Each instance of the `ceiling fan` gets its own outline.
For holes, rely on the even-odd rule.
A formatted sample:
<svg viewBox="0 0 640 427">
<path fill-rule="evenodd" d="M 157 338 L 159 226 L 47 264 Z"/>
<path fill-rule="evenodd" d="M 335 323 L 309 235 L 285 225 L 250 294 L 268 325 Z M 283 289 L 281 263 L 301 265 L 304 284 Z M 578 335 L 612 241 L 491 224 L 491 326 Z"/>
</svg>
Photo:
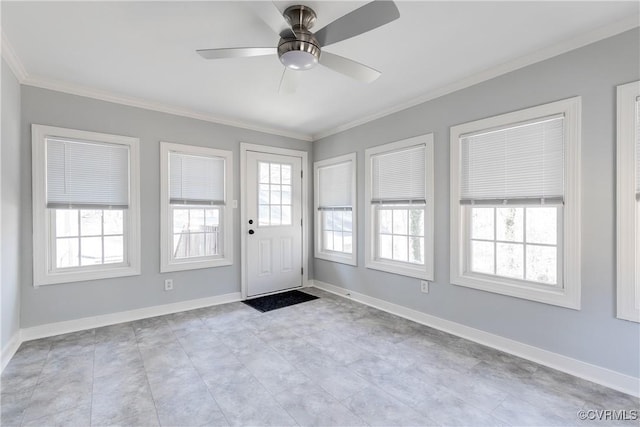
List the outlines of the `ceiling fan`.
<svg viewBox="0 0 640 427">
<path fill-rule="evenodd" d="M 216 59 L 261 56 L 277 54 L 285 68 L 280 83 L 280 92 L 290 93 L 295 92 L 300 74 L 295 71 L 308 70 L 319 64 L 356 80 L 367 83 L 374 81 L 381 75 L 379 71 L 350 59 L 324 51 L 323 48 L 331 44 L 345 40 L 372 30 L 395 20 L 401 15 L 393 1 L 378 1 L 369 3 L 341 17 L 314 33 L 310 31 L 316 21 L 316 13 L 309 7 L 302 5 L 294 5 L 289 7 L 281 14 L 272 2 L 257 2 L 252 4 L 252 8 L 280 37 L 277 47 L 255 47 L 204 49 L 195 51 L 206 59 Z"/>
</svg>

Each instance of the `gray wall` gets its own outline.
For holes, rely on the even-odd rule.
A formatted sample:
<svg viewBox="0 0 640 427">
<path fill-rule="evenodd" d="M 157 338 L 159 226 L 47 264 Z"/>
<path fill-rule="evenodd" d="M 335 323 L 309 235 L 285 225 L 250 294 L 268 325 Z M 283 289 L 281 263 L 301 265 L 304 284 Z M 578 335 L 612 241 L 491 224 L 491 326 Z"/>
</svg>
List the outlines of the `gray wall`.
<svg viewBox="0 0 640 427">
<path fill-rule="evenodd" d="M 14 334 L 20 329 L 20 267 L 19 263 L 20 243 L 20 226 L 21 222 L 20 201 L 21 188 L 20 173 L 20 85 L 7 64 L 2 59 L 1 82 L 1 143 L 0 152 L 1 166 L 1 246 L 1 315 L 0 350 L 4 349 Z"/>
<path fill-rule="evenodd" d="M 615 86 L 640 79 L 640 32 L 636 29 L 524 68 L 349 130 L 314 143 L 314 159 L 319 160 L 354 151 L 358 152 L 358 204 L 364 208 L 364 148 L 431 132 L 435 134 L 435 278 L 428 294 L 421 294 L 418 280 L 364 268 L 364 210 L 359 210 L 358 243 L 359 247 L 358 268 L 316 259 L 314 278 L 329 283 L 479 329 L 633 376 L 640 375 L 640 324 L 615 319 L 615 116 Z M 449 127 L 458 124 L 578 95 L 582 96 L 582 309 L 578 311 L 452 285 L 449 280 Z"/>
<path fill-rule="evenodd" d="M 160 274 L 160 141 L 173 142 L 232 150 L 234 154 L 234 199 L 240 201 L 239 145 L 244 142 L 310 151 L 312 143 L 126 106 L 22 85 L 22 138 L 21 145 L 22 215 L 24 219 L 22 229 L 22 306 L 21 327 L 25 328 L 43 324 L 152 306 L 240 291 L 240 208 L 234 211 L 234 266 Z M 32 123 L 130 136 L 140 138 L 141 169 L 142 275 L 130 277 L 44 286 L 34 289 L 32 274 L 32 244 L 31 143 L 31 128 Z M 174 278 L 174 290 L 166 293 L 163 287 L 165 278 Z"/>
</svg>

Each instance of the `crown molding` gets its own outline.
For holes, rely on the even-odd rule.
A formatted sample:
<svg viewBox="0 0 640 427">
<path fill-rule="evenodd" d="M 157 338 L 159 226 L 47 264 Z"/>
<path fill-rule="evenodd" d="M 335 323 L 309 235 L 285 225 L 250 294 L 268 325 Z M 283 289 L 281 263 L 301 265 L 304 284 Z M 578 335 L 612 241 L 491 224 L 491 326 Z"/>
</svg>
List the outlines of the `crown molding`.
<svg viewBox="0 0 640 427">
<path fill-rule="evenodd" d="M 310 135 L 273 128 L 258 126 L 243 121 L 227 119 L 185 108 L 178 107 L 134 97 L 119 94 L 109 91 L 86 87 L 70 83 L 53 80 L 40 77 L 30 76 L 20 83 L 24 85 L 36 87 L 70 94 L 119 104 L 200 120 L 274 135 L 281 136 L 311 142 L 312 139 Z"/>
<path fill-rule="evenodd" d="M 28 74 L 25 68 L 15 52 L 6 35 L 4 31 L 0 30 L 1 46 L 1 57 L 5 60 L 20 84 L 28 78 Z"/>
<path fill-rule="evenodd" d="M 640 26 L 639 16 L 631 15 L 626 18 L 598 28 L 575 37 L 490 68 L 434 90 L 408 101 L 400 103 L 374 114 L 369 115 L 324 131 L 313 134 L 313 141 L 318 141 L 324 138 L 390 115 L 440 97 L 480 83 L 510 72 L 559 55 L 616 35 Z"/>
</svg>

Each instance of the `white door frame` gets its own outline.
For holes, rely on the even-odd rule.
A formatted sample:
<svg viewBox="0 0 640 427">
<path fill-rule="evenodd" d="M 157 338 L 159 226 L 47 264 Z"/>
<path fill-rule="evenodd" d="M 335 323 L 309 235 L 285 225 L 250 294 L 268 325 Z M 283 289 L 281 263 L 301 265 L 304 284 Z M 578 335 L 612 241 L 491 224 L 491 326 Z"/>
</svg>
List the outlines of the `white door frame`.
<svg viewBox="0 0 640 427">
<path fill-rule="evenodd" d="M 308 180 L 308 152 L 304 151 L 247 143 L 240 143 L 240 169 L 241 191 L 240 197 L 241 203 L 241 228 L 241 295 L 243 300 L 247 299 L 247 251 L 248 221 L 246 197 L 247 189 L 247 163 L 247 152 L 250 151 L 269 154 L 284 155 L 301 158 L 302 182 L 301 194 L 302 198 L 302 265 L 303 269 L 302 280 L 302 287 L 308 286 L 308 264 L 309 220 L 308 203 L 309 199 Z"/>
</svg>

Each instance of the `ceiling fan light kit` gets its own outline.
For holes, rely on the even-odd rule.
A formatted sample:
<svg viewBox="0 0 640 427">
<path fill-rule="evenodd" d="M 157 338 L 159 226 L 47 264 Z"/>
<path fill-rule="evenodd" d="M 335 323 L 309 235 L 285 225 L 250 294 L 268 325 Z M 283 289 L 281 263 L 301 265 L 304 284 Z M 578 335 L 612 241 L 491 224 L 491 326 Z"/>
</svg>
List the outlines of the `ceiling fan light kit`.
<svg viewBox="0 0 640 427">
<path fill-rule="evenodd" d="M 294 70 L 305 70 L 313 68 L 319 61 L 321 50 L 319 44 L 314 36 L 309 30 L 314 25 L 316 18 L 316 14 L 311 8 L 301 5 L 287 7 L 283 14 L 294 33 L 287 31 L 283 32 L 282 37 L 278 45 L 278 56 L 283 65 Z"/>
<path fill-rule="evenodd" d="M 310 8 L 303 5 L 294 5 L 287 8 L 282 14 L 282 19 L 274 17 L 274 8 L 260 8 L 264 21 L 281 36 L 277 48 L 238 48 L 204 49 L 196 52 L 206 59 L 216 59 L 258 56 L 276 53 L 282 64 L 288 69 L 298 71 L 311 69 L 319 64 L 358 81 L 369 83 L 378 78 L 381 73 L 372 68 L 341 56 L 322 51 L 322 47 L 362 34 L 399 18 L 399 12 L 393 1 L 373 1 L 347 14 L 314 33 L 309 30 L 316 22 L 316 13 Z M 281 84 L 286 79 L 287 87 L 294 89 L 292 73 L 284 72 Z M 287 26 L 283 28 L 275 21 L 280 21 Z"/>
</svg>

